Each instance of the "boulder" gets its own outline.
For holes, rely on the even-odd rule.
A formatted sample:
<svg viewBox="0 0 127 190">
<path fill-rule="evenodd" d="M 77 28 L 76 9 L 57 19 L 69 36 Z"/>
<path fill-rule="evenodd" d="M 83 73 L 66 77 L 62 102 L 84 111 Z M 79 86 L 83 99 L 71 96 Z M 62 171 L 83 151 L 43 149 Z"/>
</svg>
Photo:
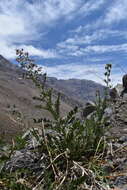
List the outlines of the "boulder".
<svg viewBox="0 0 127 190">
<path fill-rule="evenodd" d="M 18 170 L 19 169 L 26 169 L 31 172 L 36 174 L 37 175 L 38 175 L 47 167 L 48 159 L 46 154 L 42 151 L 41 152 L 40 145 L 41 145 L 42 150 L 43 148 L 41 143 L 42 137 L 41 130 L 36 128 L 34 129 L 30 129 L 21 137 L 26 140 L 26 143 L 23 148 L 19 150 L 15 150 L 12 154 L 9 160 L 10 161 L 7 161 L 4 167 L 4 170 L 9 172 Z M 40 140 L 37 140 L 36 136 L 37 134 L 39 139 L 40 137 Z M 34 135 L 35 131 L 37 133 Z"/>
<path fill-rule="evenodd" d="M 123 90 L 123 88 L 122 84 L 117 84 L 114 88 L 116 89 L 119 96 L 120 96 Z"/>
<path fill-rule="evenodd" d="M 85 106 L 85 108 L 83 108 L 82 115 L 83 118 L 85 118 L 89 115 L 95 111 L 95 104 L 94 103 L 90 101 L 91 102 L 87 102 Z"/>
<path fill-rule="evenodd" d="M 11 157 L 9 161 L 5 164 L 4 169 L 5 170 L 9 172 L 15 171 L 21 169 L 26 169 L 31 172 L 34 173 L 38 174 L 43 171 L 43 170 L 46 166 L 46 158 L 47 158 L 45 154 L 40 155 L 39 152 L 35 151 L 28 150 L 25 148 L 26 149 L 19 150 L 14 152 Z"/>
</svg>

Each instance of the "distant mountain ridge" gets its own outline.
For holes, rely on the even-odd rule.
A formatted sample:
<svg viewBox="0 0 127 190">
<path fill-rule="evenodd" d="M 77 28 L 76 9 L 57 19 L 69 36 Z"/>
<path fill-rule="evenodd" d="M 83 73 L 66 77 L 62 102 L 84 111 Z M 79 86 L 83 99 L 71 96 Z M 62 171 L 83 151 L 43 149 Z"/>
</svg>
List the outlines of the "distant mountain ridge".
<svg viewBox="0 0 127 190">
<path fill-rule="evenodd" d="M 104 94 L 104 88 L 106 88 L 102 85 L 93 81 L 84 79 L 70 79 L 66 80 L 60 79 L 59 80 L 56 78 L 50 77 L 47 79 L 48 85 L 55 89 L 56 89 L 61 92 L 65 94 L 75 100 L 77 100 L 83 103 L 83 104 L 88 101 L 91 100 L 91 101 L 95 100 L 96 96 L 96 91 L 99 90 L 101 96 L 105 95 Z"/>
</svg>

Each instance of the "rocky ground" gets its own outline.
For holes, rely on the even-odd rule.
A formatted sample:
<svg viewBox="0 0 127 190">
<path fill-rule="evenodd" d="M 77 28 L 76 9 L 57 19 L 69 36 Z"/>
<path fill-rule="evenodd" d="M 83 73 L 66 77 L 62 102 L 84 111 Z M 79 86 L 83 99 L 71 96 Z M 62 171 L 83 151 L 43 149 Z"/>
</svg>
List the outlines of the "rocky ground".
<svg viewBox="0 0 127 190">
<path fill-rule="evenodd" d="M 112 137 L 114 138 L 114 142 L 112 139 L 110 146 L 110 153 L 108 157 L 107 156 L 107 160 L 110 164 L 110 167 L 108 164 L 110 176 L 109 177 L 111 180 L 111 185 L 112 183 L 115 187 L 115 190 L 127 190 L 127 94 L 125 94 L 123 98 L 118 98 L 116 102 L 112 104 L 112 108 L 113 112 L 111 116 L 112 126 L 113 126 L 111 130 Z"/>
<path fill-rule="evenodd" d="M 102 164 L 105 171 L 106 171 L 107 175 L 106 177 L 109 183 L 110 189 L 104 189 L 107 190 L 127 190 L 127 95 L 125 94 L 123 98 L 119 98 L 114 102 L 112 102 L 106 112 L 110 116 L 109 120 L 112 127 L 107 135 L 109 135 L 109 140 L 107 153 L 104 159 Z M 44 168 L 48 166 L 46 164 L 48 158 L 46 154 L 41 154 L 41 157 L 40 155 L 37 150 L 38 150 L 39 145 L 35 138 L 31 138 L 33 139 L 29 139 L 27 146 L 21 149 L 15 151 L 13 155 L 11 157 L 10 161 L 8 161 L 5 167 L 7 171 L 11 172 L 21 168 L 24 168 L 31 169 L 32 173 L 34 173 L 38 176 L 42 173 Z"/>
</svg>

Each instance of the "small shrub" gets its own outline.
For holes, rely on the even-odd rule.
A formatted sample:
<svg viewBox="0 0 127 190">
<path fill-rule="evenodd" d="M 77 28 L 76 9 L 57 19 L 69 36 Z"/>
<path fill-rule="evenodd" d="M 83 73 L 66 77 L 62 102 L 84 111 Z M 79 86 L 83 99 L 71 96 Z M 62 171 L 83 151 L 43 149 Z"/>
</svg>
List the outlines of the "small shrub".
<svg viewBox="0 0 127 190">
<path fill-rule="evenodd" d="M 54 103 L 52 89 L 45 88 L 46 76 L 44 73 L 44 79 L 43 83 L 39 81 L 40 76 L 38 72 L 37 67 L 30 59 L 28 53 L 24 53 L 23 51 L 17 50 L 18 59 L 17 59 L 21 66 L 25 69 L 26 73 L 29 77 L 40 90 L 40 97 L 33 97 L 41 102 L 40 103 L 39 108 L 45 109 L 49 111 L 52 115 L 54 119 L 53 121 L 48 121 L 48 129 L 52 132 L 47 134 L 47 128 L 44 127 L 47 126 L 47 122 L 45 122 L 41 118 L 42 124 L 42 130 L 43 136 L 42 147 L 46 149 L 50 159 L 50 163 L 52 167 L 52 171 L 50 177 L 53 185 L 53 178 L 60 178 L 59 175 L 57 176 L 58 171 L 64 175 L 66 174 L 65 169 L 69 172 L 70 168 L 66 168 L 70 166 L 63 167 L 68 164 L 72 165 L 73 161 L 82 161 L 83 164 L 84 161 L 89 159 L 96 154 L 103 152 L 105 145 L 104 135 L 108 128 L 105 124 L 106 124 L 107 118 L 104 117 L 104 112 L 106 108 L 107 104 L 107 92 L 102 100 L 98 91 L 95 106 L 95 110 L 89 119 L 83 120 L 82 121 L 75 116 L 78 110 L 77 108 L 68 113 L 66 117 L 62 118 L 60 115 L 60 93 Z M 106 77 L 105 82 L 108 89 L 110 86 L 110 80 L 111 64 L 107 64 L 105 68 L 106 70 L 105 75 Z M 76 176 L 76 180 L 72 180 L 69 187 L 77 188 L 77 184 L 79 184 L 86 180 L 83 176 L 81 179 Z M 58 158 L 61 158 L 60 154 L 63 157 L 62 160 Z M 47 169 L 46 171 L 45 175 L 47 177 Z M 41 106 L 44 104 L 45 102 L 45 106 Z M 35 135 L 37 138 L 39 136 Z M 56 183 L 55 187 L 58 185 Z M 41 70 L 39 67 L 39 71 Z M 67 174 L 66 179 L 67 181 Z"/>
</svg>

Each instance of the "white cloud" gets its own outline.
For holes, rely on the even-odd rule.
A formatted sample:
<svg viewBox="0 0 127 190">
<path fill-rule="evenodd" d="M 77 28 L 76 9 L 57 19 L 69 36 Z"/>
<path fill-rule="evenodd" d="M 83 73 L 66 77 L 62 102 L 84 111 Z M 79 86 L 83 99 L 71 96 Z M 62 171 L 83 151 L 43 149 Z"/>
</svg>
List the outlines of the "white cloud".
<svg viewBox="0 0 127 190">
<path fill-rule="evenodd" d="M 77 13 L 73 11 L 75 11 L 81 6 L 83 1 L 81 0 L 52 0 L 54 1 L 48 0 L 40 0 L 32 1 L 32 3 L 29 2 L 31 1 L 25 0 L 20 0 L 22 1 L 16 0 L 1 0 L 0 3 L 0 34 L 8 35 L 10 34 L 14 35 L 15 34 L 27 34 L 36 33 L 41 27 L 41 30 L 45 29 L 46 26 L 50 26 L 54 25 L 56 21 L 63 17 L 63 19 L 68 19 L 69 14 L 76 13 L 73 16 Z M 11 30 L 9 32 L 8 28 L 9 29 Z"/>
<path fill-rule="evenodd" d="M 46 50 L 38 48 L 36 47 L 35 49 L 34 45 L 31 45 L 31 40 L 36 40 L 41 36 L 38 32 L 39 25 L 43 23 L 43 21 L 47 21 L 40 18 L 40 21 L 39 19 L 39 15 L 36 14 L 36 13 L 38 9 L 37 4 L 39 7 L 39 1 L 35 1 L 37 2 L 32 4 L 28 3 L 28 1 L 24 0 L 20 1 L 16 0 L 1 0 L 0 3 L 0 43 L 2 48 L 0 50 L 0 54 L 1 54 L 7 58 L 14 58 L 15 56 L 15 49 L 18 48 L 24 48 L 26 52 L 28 50 L 31 55 L 38 56 L 44 58 L 52 58 L 56 57 L 56 53 L 52 49 Z M 42 11 L 40 8 L 40 12 L 37 13 L 43 16 Z"/>
<path fill-rule="evenodd" d="M 24 50 L 29 52 L 30 54 L 30 55 L 34 56 L 38 56 L 44 58 L 53 58 L 58 57 L 55 51 L 50 49 L 51 50 L 46 50 L 35 48 L 35 47 L 31 45 L 26 45 L 28 46 L 24 45 L 17 48 L 23 48 Z"/>
<path fill-rule="evenodd" d="M 88 46 L 85 48 L 80 49 L 85 52 L 91 52 L 92 53 L 93 52 L 98 53 L 102 54 L 100 53 L 114 52 L 118 52 L 122 51 L 123 52 L 127 52 L 127 43 L 123 44 L 115 45 L 100 45 Z"/>
<path fill-rule="evenodd" d="M 69 46 L 68 45 L 63 48 L 59 50 L 59 54 L 70 56 L 77 56 L 75 57 L 83 56 L 85 57 L 89 55 L 89 53 L 103 54 L 106 53 L 120 52 L 124 53 L 123 52 L 127 53 L 127 44 L 125 43 L 126 44 L 112 45 L 91 45 L 84 47 L 86 48 L 81 48 L 76 46 L 72 46 L 73 47 L 72 49 L 70 48 L 71 46 Z"/>
<path fill-rule="evenodd" d="M 7 58 L 12 59 L 10 58 L 15 58 L 15 48 L 12 47 L 12 45 L 10 46 L 5 42 L 4 41 L 0 41 L 0 44 L 2 48 L 0 48 L 0 54 Z"/>
<path fill-rule="evenodd" d="M 47 66 L 43 67 L 46 72 L 47 72 L 48 76 L 55 77 L 57 76 L 58 79 L 70 79 L 74 78 L 81 79 L 85 79 L 95 81 L 104 85 L 105 85 L 104 80 L 104 74 L 105 70 L 104 69 L 105 65 L 103 64 L 83 64 L 75 63 L 71 63 L 69 64 L 61 65 L 51 66 Z M 111 77 L 112 81 L 112 85 L 116 85 L 117 83 L 121 83 L 121 79 L 123 75 L 123 74 L 120 69 L 121 68 L 116 67 L 116 65 L 113 65 Z"/>
<path fill-rule="evenodd" d="M 57 50 L 59 53 L 60 54 L 64 56 L 64 55 L 73 56 L 79 56 L 79 57 L 84 55 L 85 56 L 89 54 L 90 53 L 97 53 L 101 54 L 109 52 L 117 52 L 121 51 L 123 52 L 127 52 L 127 43 L 119 44 L 121 43 L 114 45 L 103 45 L 104 44 L 105 44 L 104 40 L 110 41 L 112 38 L 117 39 L 117 38 L 127 40 L 127 31 L 118 30 L 106 29 L 99 29 L 95 31 L 92 33 L 85 32 L 85 30 L 83 27 L 79 27 L 78 30 L 77 29 L 75 33 L 74 30 L 71 34 L 71 37 L 66 39 L 66 40 L 61 42 L 57 44 Z M 102 45 L 99 45 L 98 45 L 101 41 Z"/>
<path fill-rule="evenodd" d="M 12 29 L 17 31 L 12 31 L 13 34 L 17 33 L 19 34 L 23 32 L 21 31 L 28 33 L 33 32 L 32 33 L 41 28 L 41 29 L 45 29 L 46 26 L 51 26 L 55 24 L 59 19 L 67 20 L 74 17 L 79 14 L 87 14 L 96 9 L 100 7 L 100 5 L 104 3 L 104 0 L 89 0 L 89 2 L 84 2 L 84 0 L 52 0 L 42 0 L 30 1 L 33 3 L 29 3 L 31 2 L 27 0 L 20 0 L 22 1 L 16 0 L 1 0 L 0 3 L 0 23 L 4 23 Z M 0 33 L 9 33 L 2 27 L 1 27 Z M 0 26 L 3 26 L 3 24 L 0 25 Z"/>
<path fill-rule="evenodd" d="M 112 8 L 111 6 L 105 16 L 104 22 L 108 24 L 110 24 L 114 22 L 118 22 L 122 20 L 126 20 L 127 14 L 127 0 L 121 0 L 123 1 L 119 0 L 116 0 L 116 2 L 115 0 L 113 4 L 112 2 Z"/>
<path fill-rule="evenodd" d="M 16 56 L 15 50 L 18 49 L 22 49 L 22 48 L 26 51 L 28 51 L 31 56 L 37 56 L 41 58 L 53 58 L 57 57 L 57 55 L 55 51 L 53 50 L 46 50 L 37 48 L 31 45 L 12 45 L 12 44 L 10 45 L 4 42 L 4 41 L 2 42 L 1 40 L 1 46 L 2 48 L 0 50 L 0 54 L 9 59 L 14 59 Z"/>
<path fill-rule="evenodd" d="M 48 28 L 54 26 L 61 18 L 63 22 L 64 21 L 67 21 L 75 17 L 84 11 L 90 12 L 89 13 L 99 7 L 102 0 L 93 3 L 93 0 L 91 0 L 87 3 L 82 0 L 52 0 L 35 0 L 37 1 L 31 0 L 32 1 L 24 0 L 0 0 L 0 43 L 3 44 L 3 48 L 0 51 L 1 54 L 6 55 L 6 57 L 10 58 L 14 57 L 13 52 L 16 45 L 14 44 L 18 43 L 22 46 L 24 46 L 25 44 L 26 49 L 30 48 L 29 51 L 39 56 L 51 58 L 55 55 L 54 54 L 51 49 L 47 51 L 42 49 L 42 50 L 39 49 L 34 47 L 34 45 L 31 45 L 31 41 L 34 41 L 39 39 L 41 33 L 41 38 L 43 34 L 44 31 L 45 34 L 46 28 Z M 89 9 L 85 9 L 89 7 Z M 42 44 L 43 46 L 43 41 Z"/>
<path fill-rule="evenodd" d="M 45 0 L 36 0 L 35 2 L 34 0 L 32 4 L 28 3 L 27 2 L 27 6 L 26 11 L 30 13 L 30 15 L 32 15 L 34 22 L 35 23 L 39 23 L 39 22 L 45 25 L 51 26 L 54 22 L 63 17 L 64 19 L 68 19 L 67 17 L 77 9 L 82 4 L 82 0 L 55 0 L 53 1 L 49 0 L 43 1 Z"/>
<path fill-rule="evenodd" d="M 126 22 L 127 14 L 127 0 L 115 0 L 111 2 L 104 8 L 103 6 L 103 14 L 102 14 L 97 18 L 96 18 L 89 23 L 87 24 L 78 26 L 78 27 L 70 32 L 74 33 L 79 33 L 83 32 L 94 31 L 98 29 L 107 28 L 112 28 L 112 26 L 117 26 L 114 24 L 118 24 L 122 21 Z M 98 5 L 99 3 L 103 5 L 104 5 L 103 1 L 101 2 L 98 1 Z M 105 1 L 104 1 L 105 3 L 107 2 Z M 121 30 L 120 33 L 122 32 Z"/>
<path fill-rule="evenodd" d="M 68 79 L 73 78 L 86 79 L 90 79 L 92 75 L 92 80 L 96 79 L 99 80 L 100 77 L 97 77 L 98 74 L 97 74 L 101 69 L 101 71 L 103 70 L 103 66 L 99 64 L 93 65 L 92 64 L 88 65 L 76 63 L 72 63 L 68 64 L 62 65 L 44 67 L 44 68 L 47 72 L 49 76 L 55 76 L 53 77 L 57 76 L 58 79 Z M 102 83 L 102 78 L 101 81 Z M 96 72 L 96 76 L 95 74 Z M 94 79 L 93 78 L 94 76 Z"/>
<path fill-rule="evenodd" d="M 24 34 L 25 32 L 24 24 L 22 19 L 14 17 L 15 16 L 11 16 L 3 14 L 4 15 L 0 15 L 0 35 L 5 36 L 19 34 Z"/>
<path fill-rule="evenodd" d="M 92 0 L 90 1 L 89 1 L 83 5 L 79 11 L 82 13 L 84 13 L 86 15 L 90 14 L 91 12 L 97 10 L 98 8 L 99 10 L 102 5 L 104 5 L 105 1 L 106 0 L 100 0 L 94 1 L 96 0 Z"/>
<path fill-rule="evenodd" d="M 108 38 L 115 37 L 121 37 L 125 39 L 127 39 L 127 32 L 125 31 L 116 30 L 106 29 L 99 29 L 95 31 L 91 34 L 87 34 L 85 31 L 85 28 L 84 28 L 80 26 L 80 27 L 77 28 L 76 33 L 72 34 L 72 37 L 67 39 L 64 41 L 57 44 L 58 47 L 61 48 L 67 48 L 71 46 L 77 46 L 85 44 L 86 45 L 90 44 L 94 42 L 98 43 L 99 40 L 110 39 Z"/>
</svg>

